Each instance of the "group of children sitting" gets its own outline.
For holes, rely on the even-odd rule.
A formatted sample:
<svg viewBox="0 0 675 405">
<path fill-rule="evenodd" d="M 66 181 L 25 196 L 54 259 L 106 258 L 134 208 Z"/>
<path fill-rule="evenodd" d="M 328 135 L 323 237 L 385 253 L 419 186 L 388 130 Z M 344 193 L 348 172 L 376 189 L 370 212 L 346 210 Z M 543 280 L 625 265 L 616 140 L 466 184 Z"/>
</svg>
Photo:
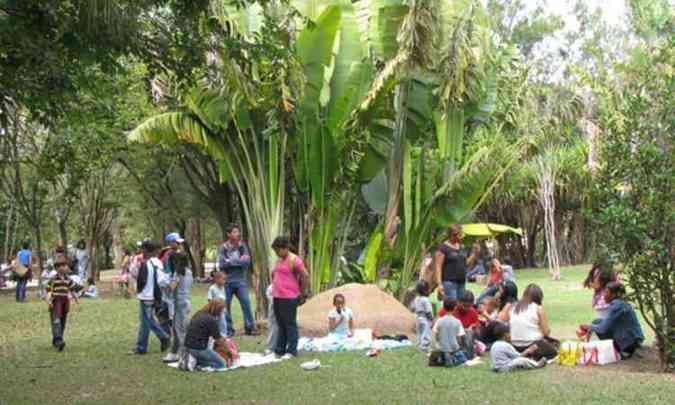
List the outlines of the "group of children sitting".
<svg viewBox="0 0 675 405">
<path fill-rule="evenodd" d="M 458 302 L 447 298 L 442 300 L 442 307 L 438 312 L 438 316 L 434 317 L 432 304 L 429 298 L 430 292 L 429 284 L 423 280 L 417 283 L 417 296 L 412 305 L 416 318 L 417 347 L 422 351 L 429 352 L 429 366 L 437 366 L 452 367 L 461 365 L 475 358 L 487 349 L 486 343 L 490 345 L 490 356 L 493 370 L 500 372 L 511 371 L 517 369 L 529 369 L 542 367 L 547 363 L 545 358 L 535 361 L 529 357 L 531 351 L 536 350 L 536 347 L 520 353 L 510 343 L 509 328 L 506 323 L 496 322 L 498 314 L 498 300 L 492 296 L 487 298 L 476 307 L 473 293 L 467 290 Z M 490 339 L 483 339 L 487 325 L 490 325 Z"/>
</svg>

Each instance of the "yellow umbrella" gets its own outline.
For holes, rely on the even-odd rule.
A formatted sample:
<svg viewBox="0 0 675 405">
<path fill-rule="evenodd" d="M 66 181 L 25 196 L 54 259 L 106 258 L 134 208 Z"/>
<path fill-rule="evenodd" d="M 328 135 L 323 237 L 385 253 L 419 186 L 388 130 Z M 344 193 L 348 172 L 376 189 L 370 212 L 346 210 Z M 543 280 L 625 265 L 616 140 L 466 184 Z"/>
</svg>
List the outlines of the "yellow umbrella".
<svg viewBox="0 0 675 405">
<path fill-rule="evenodd" d="M 514 228 L 506 225 L 486 223 L 474 223 L 470 224 L 466 224 L 462 225 L 462 231 L 465 236 L 492 238 L 499 234 L 509 232 L 517 234 L 521 236 L 523 235 L 522 229 L 518 228 Z"/>
</svg>

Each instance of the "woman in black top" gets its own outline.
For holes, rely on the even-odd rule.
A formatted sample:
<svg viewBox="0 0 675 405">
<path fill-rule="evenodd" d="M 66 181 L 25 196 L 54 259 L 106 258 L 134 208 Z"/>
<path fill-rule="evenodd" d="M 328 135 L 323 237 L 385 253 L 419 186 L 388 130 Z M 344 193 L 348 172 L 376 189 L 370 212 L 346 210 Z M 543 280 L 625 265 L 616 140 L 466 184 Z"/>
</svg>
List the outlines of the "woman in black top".
<svg viewBox="0 0 675 405">
<path fill-rule="evenodd" d="M 210 367 L 216 370 L 224 369 L 226 366 L 224 359 L 214 350 L 208 347 L 209 337 L 217 341 L 221 339 L 219 324 L 219 319 L 225 307 L 224 300 L 212 300 L 193 316 L 187 329 L 185 340 L 185 346 L 189 354 L 195 358 L 199 367 Z"/>
<path fill-rule="evenodd" d="M 447 239 L 442 243 L 437 252 L 435 257 L 436 271 L 436 277 L 438 285 L 442 286 L 441 292 L 443 296 L 452 300 L 458 300 L 462 298 L 464 294 L 466 281 L 467 267 L 473 264 L 476 259 L 476 254 L 474 251 L 467 259 L 467 254 L 461 242 L 462 234 L 462 230 L 460 225 L 452 225 L 448 230 Z"/>
</svg>

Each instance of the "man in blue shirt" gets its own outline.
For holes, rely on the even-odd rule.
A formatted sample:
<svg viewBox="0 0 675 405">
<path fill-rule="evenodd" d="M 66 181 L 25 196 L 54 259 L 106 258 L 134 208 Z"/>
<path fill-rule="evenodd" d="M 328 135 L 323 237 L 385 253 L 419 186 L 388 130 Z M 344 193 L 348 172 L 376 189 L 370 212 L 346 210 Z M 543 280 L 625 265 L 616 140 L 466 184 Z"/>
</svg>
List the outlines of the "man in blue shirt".
<svg viewBox="0 0 675 405">
<path fill-rule="evenodd" d="M 32 255 L 29 242 L 24 242 L 21 250 L 17 254 L 17 266 L 22 266 L 28 270 L 22 275 L 17 274 L 16 297 L 16 302 L 26 302 L 26 293 L 28 281 L 32 278 L 32 263 L 33 265 Z"/>
<path fill-rule="evenodd" d="M 244 317 L 245 329 L 245 334 L 254 336 L 258 334 L 252 312 L 251 303 L 248 292 L 246 272 L 251 269 L 251 262 L 250 251 L 246 245 L 241 239 L 241 235 L 240 228 L 236 225 L 229 225 L 226 231 L 227 240 L 221 245 L 218 251 L 218 269 L 226 274 L 226 320 L 229 336 L 234 336 L 234 330 L 231 315 L 231 304 L 233 296 L 236 296 L 240 303 Z"/>
</svg>

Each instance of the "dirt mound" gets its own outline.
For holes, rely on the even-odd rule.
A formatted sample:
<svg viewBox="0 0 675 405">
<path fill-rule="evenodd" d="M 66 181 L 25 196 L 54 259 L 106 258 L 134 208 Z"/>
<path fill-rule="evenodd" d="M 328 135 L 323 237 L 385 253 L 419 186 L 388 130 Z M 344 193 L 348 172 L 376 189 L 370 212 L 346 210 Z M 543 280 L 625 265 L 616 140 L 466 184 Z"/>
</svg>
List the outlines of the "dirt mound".
<svg viewBox="0 0 675 405">
<path fill-rule="evenodd" d="M 384 292 L 374 285 L 349 284 L 326 291 L 312 298 L 298 309 L 298 320 L 301 336 L 325 336 L 328 332 L 328 314 L 333 308 L 333 298 L 335 294 L 341 293 L 345 296 L 347 305 L 354 313 L 356 328 L 369 328 L 377 331 L 382 335 L 389 335 L 404 334 L 411 337 L 414 333 L 414 326 L 415 320 L 414 315 L 392 296 Z"/>
</svg>

